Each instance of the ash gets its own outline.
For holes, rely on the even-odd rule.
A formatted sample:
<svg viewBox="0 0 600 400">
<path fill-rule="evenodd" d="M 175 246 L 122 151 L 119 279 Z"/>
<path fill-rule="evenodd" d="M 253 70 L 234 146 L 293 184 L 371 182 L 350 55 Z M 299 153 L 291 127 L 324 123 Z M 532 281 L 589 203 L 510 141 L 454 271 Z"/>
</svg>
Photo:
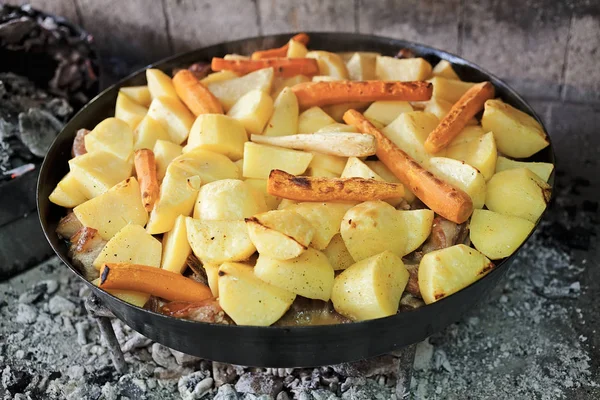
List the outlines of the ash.
<svg viewBox="0 0 600 400">
<path fill-rule="evenodd" d="M 501 286 L 491 293 L 485 304 L 477 305 L 463 320 L 417 345 L 413 364 L 410 350 L 356 363 L 309 369 L 276 369 L 250 368 L 207 361 L 171 350 L 142 336 L 116 319 L 112 322 L 128 366 L 127 374 L 115 374 L 107 350 L 101 342 L 95 321 L 87 315 L 83 303 L 89 291 L 55 258 L 7 282 L 0 284 L 0 399 L 114 399 L 323 400 L 346 399 L 360 400 L 413 398 L 422 399 L 600 399 L 598 357 L 593 357 L 593 313 L 585 303 L 591 290 L 588 274 L 596 266 L 593 258 L 588 258 L 596 231 L 597 203 L 572 195 L 587 184 L 574 178 L 568 187 L 562 188 L 546 222 L 525 247 Z M 407 359 L 414 372 L 409 393 L 405 394 L 401 376 L 407 366 L 402 360 Z"/>
</svg>

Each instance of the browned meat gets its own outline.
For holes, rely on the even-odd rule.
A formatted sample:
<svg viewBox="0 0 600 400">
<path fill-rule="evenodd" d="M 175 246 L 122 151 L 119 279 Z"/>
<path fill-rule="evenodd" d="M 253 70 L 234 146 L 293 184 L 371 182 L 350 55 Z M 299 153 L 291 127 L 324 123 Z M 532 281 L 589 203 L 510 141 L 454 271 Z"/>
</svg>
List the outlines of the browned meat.
<svg viewBox="0 0 600 400">
<path fill-rule="evenodd" d="M 107 243 L 98 233 L 94 228 L 83 227 L 71 237 L 71 244 L 69 250 L 69 255 L 75 265 L 89 281 L 95 279 L 99 276 L 99 272 L 94 268 L 93 263 L 96 258 Z"/>
<path fill-rule="evenodd" d="M 210 64 L 202 62 L 198 62 L 193 64 L 188 67 L 188 70 L 193 73 L 196 78 L 200 80 L 207 76 L 210 71 L 211 71 L 211 67 Z"/>
<path fill-rule="evenodd" d="M 421 297 L 418 281 L 418 272 L 419 264 L 404 264 L 409 273 L 409 279 L 405 291 L 418 298 L 422 298 Z"/>
<path fill-rule="evenodd" d="M 57 227 L 56 232 L 60 238 L 68 240 L 78 231 L 83 227 L 83 226 L 76 216 L 72 211 L 69 211 L 66 216 L 62 217 L 59 222 Z"/>
<path fill-rule="evenodd" d="M 405 293 L 402 297 L 400 301 L 400 303 L 399 312 L 412 310 L 421 307 L 425 305 L 425 303 L 421 299 L 414 296 L 409 293 Z"/>
<path fill-rule="evenodd" d="M 439 216 L 436 216 L 433 221 L 432 230 L 428 239 L 422 248 L 423 254 L 451 246 L 457 243 L 457 241 L 461 228 L 455 223 L 447 220 Z"/>
<path fill-rule="evenodd" d="M 72 147 L 72 157 L 74 157 L 82 155 L 87 153 L 87 151 L 85 147 L 85 142 L 84 138 L 90 131 L 91 130 L 83 129 L 79 129 L 76 134 Z"/>
<path fill-rule="evenodd" d="M 323 325 L 337 324 L 349 322 L 351 321 L 335 311 L 331 302 L 326 302 L 319 300 L 313 300 L 298 296 L 288 311 L 275 325 L 282 326 L 300 326 Z"/>
<path fill-rule="evenodd" d="M 215 298 L 208 299 L 198 302 L 169 302 L 161 307 L 161 312 L 166 315 L 178 318 L 182 318 L 200 322 L 223 324 L 232 324 L 232 322 L 226 315 Z"/>
<path fill-rule="evenodd" d="M 398 53 L 393 57 L 400 59 L 414 58 L 415 57 L 415 53 L 411 50 L 406 48 L 403 48 L 398 51 Z"/>
</svg>

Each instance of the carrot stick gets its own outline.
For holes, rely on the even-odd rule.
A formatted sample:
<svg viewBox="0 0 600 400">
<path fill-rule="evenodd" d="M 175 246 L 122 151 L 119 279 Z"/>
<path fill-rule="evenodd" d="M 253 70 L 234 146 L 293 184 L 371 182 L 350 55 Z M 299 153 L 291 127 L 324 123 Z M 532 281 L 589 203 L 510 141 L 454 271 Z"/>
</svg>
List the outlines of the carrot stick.
<svg viewBox="0 0 600 400">
<path fill-rule="evenodd" d="M 318 62 L 314 59 L 306 58 L 274 58 L 255 60 L 226 60 L 222 58 L 212 57 L 211 67 L 213 71 L 229 70 L 243 74 L 246 74 L 263 68 L 273 67 L 276 76 L 287 77 L 298 75 L 305 75 L 310 76 L 319 74 Z"/>
<path fill-rule="evenodd" d="M 431 209 L 443 217 L 456 223 L 463 223 L 468 219 L 473 210 L 472 200 L 466 193 L 441 180 L 422 167 L 406 153 L 400 149 L 380 131 L 374 126 L 359 112 L 355 110 L 348 110 L 343 117 L 345 122 L 356 127 L 360 132 L 373 135 L 377 141 L 377 156 L 394 174 L 403 184 L 407 185 L 416 196 Z"/>
<path fill-rule="evenodd" d="M 306 82 L 297 84 L 292 87 L 292 91 L 296 94 L 300 108 L 309 108 L 315 106 L 321 106 L 351 102 L 366 102 L 386 100 L 415 101 L 425 101 L 431 98 L 433 91 L 433 87 L 431 83 L 422 81 L 408 82 L 386 81 L 364 81 L 360 82 L 350 81 L 331 81 L 329 82 Z"/>
<path fill-rule="evenodd" d="M 153 151 L 148 149 L 140 149 L 135 152 L 134 158 L 134 162 L 136 173 L 140 186 L 142 201 L 146 210 L 151 212 L 159 195 L 159 188 L 157 176 L 157 171 L 155 157 Z"/>
<path fill-rule="evenodd" d="M 223 108 L 219 100 L 195 77 L 194 73 L 185 69 L 177 72 L 172 80 L 176 92 L 178 96 L 192 112 L 196 116 L 203 114 L 223 114 Z"/>
<path fill-rule="evenodd" d="M 268 58 L 284 57 L 287 55 L 287 51 L 289 47 L 289 42 L 284 45 L 278 48 L 269 49 L 260 51 L 256 51 L 252 54 L 251 59 L 256 60 Z M 299 33 L 290 39 L 301 43 L 306 46 L 309 42 L 309 36 L 304 33 Z"/>
<path fill-rule="evenodd" d="M 298 201 L 311 201 L 315 202 L 328 201 L 363 201 L 401 197 L 405 194 L 403 184 L 385 182 L 355 177 L 349 178 L 330 178 L 295 176 L 277 169 L 271 171 L 267 183 L 267 192 L 272 195 Z"/>
<path fill-rule="evenodd" d="M 494 86 L 489 82 L 482 82 L 471 87 L 452 107 L 447 115 L 441 120 L 439 124 L 428 136 L 424 144 L 426 151 L 433 154 L 443 150 L 454 137 L 458 135 L 471 119 L 480 111 L 484 108 L 485 101 L 493 98 L 495 93 Z"/>
<path fill-rule="evenodd" d="M 207 286 L 193 280 L 185 277 L 180 274 L 154 267 L 127 263 L 107 263 L 101 266 L 99 288 L 106 289 L 129 290 L 150 294 L 171 301 L 178 301 L 195 302 L 210 298 L 212 297 L 212 293 Z"/>
</svg>

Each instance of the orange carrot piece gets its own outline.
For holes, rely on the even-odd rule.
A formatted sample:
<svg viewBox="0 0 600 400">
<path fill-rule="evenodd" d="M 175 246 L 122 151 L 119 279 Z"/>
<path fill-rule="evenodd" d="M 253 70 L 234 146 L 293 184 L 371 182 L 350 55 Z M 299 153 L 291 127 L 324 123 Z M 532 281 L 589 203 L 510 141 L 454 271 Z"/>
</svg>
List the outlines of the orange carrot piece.
<svg viewBox="0 0 600 400">
<path fill-rule="evenodd" d="M 99 288 L 106 289 L 129 290 L 150 294 L 171 301 L 198 302 L 212 297 L 212 292 L 207 286 L 196 281 L 173 272 L 150 266 L 126 263 L 107 263 L 101 266 Z"/>
<path fill-rule="evenodd" d="M 142 202 L 147 211 L 152 211 L 153 207 L 159 196 L 159 186 L 157 176 L 157 170 L 155 158 L 153 151 L 148 149 L 138 149 L 134 155 L 134 162 L 136 173 L 140 187 Z"/>
<path fill-rule="evenodd" d="M 284 45 L 278 48 L 256 51 L 252 54 L 251 59 L 256 60 L 268 58 L 286 57 L 289 46 L 289 42 Z M 309 42 L 309 36 L 304 33 L 299 33 L 290 39 L 301 43 L 306 46 Z"/>
<path fill-rule="evenodd" d="M 211 68 L 215 71 L 228 70 L 240 73 L 245 74 L 261 69 L 266 68 L 273 67 L 276 76 L 287 77 L 298 75 L 303 75 L 310 76 L 319 74 L 318 62 L 314 59 L 304 58 L 275 58 L 255 60 L 226 60 L 222 58 L 213 57 L 211 64 Z"/>
<path fill-rule="evenodd" d="M 431 98 L 433 91 L 433 87 L 431 83 L 422 81 L 408 82 L 386 81 L 332 81 L 328 82 L 306 82 L 297 84 L 291 87 L 297 98 L 300 108 L 309 108 L 315 106 L 321 106 L 351 102 L 367 102 L 387 100 L 410 101 L 425 101 Z"/>
<path fill-rule="evenodd" d="M 220 102 L 196 77 L 192 71 L 185 69 L 177 72 L 172 81 L 176 92 L 178 96 L 183 102 L 192 112 L 196 116 L 203 114 L 224 114 L 223 108 Z"/>
<path fill-rule="evenodd" d="M 443 150 L 450 142 L 455 137 L 456 137 L 467 124 L 476 114 L 484 108 L 485 101 L 494 97 L 495 93 L 494 86 L 489 82 L 482 82 L 471 87 L 452 107 L 447 115 L 442 119 L 438 125 L 428 136 L 424 144 L 426 151 L 432 154 Z"/>
<path fill-rule="evenodd" d="M 386 182 L 355 177 L 347 178 L 330 178 L 295 176 L 280 170 L 272 170 L 267 181 L 267 192 L 272 195 L 292 200 L 313 202 L 332 201 L 364 201 L 402 197 L 404 193 L 404 188 L 402 184 Z"/>
<path fill-rule="evenodd" d="M 399 148 L 360 113 L 355 110 L 349 110 L 342 116 L 346 123 L 355 127 L 361 132 L 375 136 L 377 143 L 377 156 L 393 173 L 405 185 L 425 204 L 431 209 L 443 217 L 456 223 L 464 223 L 473 212 L 473 204 L 471 198 L 463 191 L 441 180 L 425 169 L 406 153 Z"/>
</svg>

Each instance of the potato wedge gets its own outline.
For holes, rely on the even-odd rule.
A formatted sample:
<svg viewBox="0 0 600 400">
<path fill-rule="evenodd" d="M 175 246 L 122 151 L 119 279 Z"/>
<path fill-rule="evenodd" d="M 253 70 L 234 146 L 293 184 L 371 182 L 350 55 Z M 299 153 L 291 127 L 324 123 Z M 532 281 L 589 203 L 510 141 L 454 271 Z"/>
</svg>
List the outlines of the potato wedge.
<svg viewBox="0 0 600 400">
<path fill-rule="evenodd" d="M 284 87 L 275 100 L 273 107 L 273 112 L 263 131 L 263 135 L 268 136 L 280 136 L 297 134 L 298 128 L 299 108 L 297 98 L 291 89 L 287 87 Z"/>
<path fill-rule="evenodd" d="M 263 195 L 265 200 L 266 205 L 268 210 L 273 210 L 277 209 L 282 199 L 278 197 L 272 195 L 267 192 L 267 180 L 263 179 L 258 179 L 251 178 L 243 180 L 245 183 L 251 186 Z"/>
<path fill-rule="evenodd" d="M 319 107 L 312 107 L 300 113 L 298 120 L 298 133 L 313 133 L 326 126 L 336 123 L 336 121 L 332 118 Z"/>
<path fill-rule="evenodd" d="M 167 140 L 158 139 L 153 148 L 154 153 L 157 166 L 157 177 L 159 181 L 162 181 L 166 173 L 167 168 L 171 161 L 182 154 L 182 147 L 178 145 Z"/>
<path fill-rule="evenodd" d="M 176 165 L 180 168 L 186 171 L 191 175 L 198 175 L 204 184 L 223 179 L 239 179 L 240 177 L 238 168 L 234 162 L 224 155 L 203 149 L 194 149 L 174 159 L 171 164 Z"/>
<path fill-rule="evenodd" d="M 147 107 L 150 105 L 152 98 L 148 86 L 132 86 L 128 87 L 121 87 L 118 92 L 126 95 L 134 101 L 142 106 Z"/>
<path fill-rule="evenodd" d="M 234 161 L 242 158 L 243 154 L 244 143 L 249 139 L 243 124 L 239 121 L 232 117 L 220 114 L 204 114 L 197 117 L 191 128 L 187 144 L 182 151 L 187 152 L 194 149 L 204 149 L 227 156 Z"/>
<path fill-rule="evenodd" d="M 438 76 L 450 79 L 460 80 L 460 79 L 454 70 L 450 62 L 446 60 L 440 60 L 433 69 L 432 72 L 434 76 Z"/>
<path fill-rule="evenodd" d="M 150 266 L 160 268 L 162 248 L 161 242 L 146 232 L 141 225 L 133 224 L 125 225 L 125 226 L 114 235 L 108 242 L 93 263 L 94 267 L 99 270 L 106 263 L 124 262 Z"/>
<path fill-rule="evenodd" d="M 489 210 L 502 214 L 522 218 L 535 223 L 546 208 L 551 195 L 551 187 L 537 175 L 528 169 L 524 168 L 506 170 L 498 173 L 493 176 L 488 183 L 487 188 L 485 204 Z"/>
<path fill-rule="evenodd" d="M 292 77 L 287 78 L 281 77 L 274 77 L 272 85 L 271 94 L 273 99 L 276 99 L 284 88 L 288 87 L 289 88 L 299 83 L 308 82 L 312 79 L 304 75 L 297 75 Z"/>
<path fill-rule="evenodd" d="M 49 196 L 49 200 L 53 203 L 66 208 L 73 208 L 89 199 L 83 194 L 81 186 L 75 178 L 72 173 L 68 173 L 61 180 Z"/>
<path fill-rule="evenodd" d="M 422 245 L 427 239 L 431 233 L 434 216 L 434 211 L 427 209 L 421 209 L 417 210 L 399 210 L 396 215 L 399 221 L 403 226 L 403 230 L 406 236 L 405 243 L 405 247 L 402 256 L 406 255 L 414 251 Z"/>
<path fill-rule="evenodd" d="M 366 201 L 348 210 L 342 221 L 340 232 L 348 251 L 357 262 L 388 250 L 401 257 L 406 249 L 406 238 L 405 225 L 398 217 L 399 212 L 392 206 L 382 201 Z"/>
<path fill-rule="evenodd" d="M 80 222 L 87 227 L 96 229 L 101 237 L 105 240 L 109 240 L 126 225 L 133 224 L 144 226 L 148 219 L 148 214 L 144 208 L 140 192 L 140 187 L 136 178 L 132 177 L 126 179 L 113 187 L 106 192 L 75 207 L 73 211 Z"/>
<path fill-rule="evenodd" d="M 184 271 L 187 266 L 187 258 L 191 253 L 191 249 L 187 237 L 186 220 L 184 215 L 178 216 L 172 229 L 163 235 L 162 242 L 162 255 L 161 268 L 172 272 L 181 273 Z"/>
<path fill-rule="evenodd" d="M 298 257 L 287 260 L 279 260 L 271 258 L 261 253 L 254 268 L 255 275 L 260 279 L 272 285 L 289 291 L 308 298 L 326 301 L 330 299 L 332 289 L 334 282 L 334 271 L 327 258 L 321 251 L 309 248 Z"/>
<path fill-rule="evenodd" d="M 502 259 L 509 256 L 524 242 L 535 226 L 531 221 L 516 217 L 504 215 L 488 210 L 475 210 L 471 218 L 470 225 L 470 239 L 476 249 L 492 260 Z"/>
<path fill-rule="evenodd" d="M 474 125 L 465 127 L 450 143 L 447 147 L 450 147 L 472 141 L 476 139 L 479 139 L 486 133 L 480 125 L 476 124 Z"/>
<path fill-rule="evenodd" d="M 249 236 L 255 246 L 260 254 L 272 258 L 279 260 L 286 260 L 297 257 L 307 249 L 313 238 L 315 230 L 312 224 L 302 216 L 289 208 L 284 210 L 275 210 L 256 215 L 245 220 Z"/>
<path fill-rule="evenodd" d="M 258 144 L 250 142 L 246 142 L 244 148 L 243 176 L 247 178 L 267 179 L 272 169 L 280 169 L 295 175 L 302 174 L 306 169 L 310 163 L 313 157 L 312 153 Z"/>
<path fill-rule="evenodd" d="M 84 137 L 85 143 L 85 147 L 88 153 L 103 151 L 110 153 L 124 160 L 129 160 L 133 151 L 133 132 L 129 125 L 120 119 L 114 118 L 107 118 L 101 122 L 90 132 Z"/>
<path fill-rule="evenodd" d="M 434 157 L 429 160 L 428 170 L 432 173 L 448 183 L 466 192 L 472 199 L 474 208 L 479 209 L 483 208 L 485 202 L 486 186 L 486 181 L 482 174 L 475 168 L 463 162 L 454 159 L 442 157 Z"/>
<path fill-rule="evenodd" d="M 217 298 L 219 297 L 219 290 L 218 285 L 219 277 L 218 272 L 220 266 L 216 264 L 204 263 L 203 267 L 207 276 L 207 282 L 210 289 L 214 297 Z"/>
<path fill-rule="evenodd" d="M 428 253 L 424 255 L 420 263 L 418 271 L 418 280 L 421 295 L 426 304 L 431 304 L 460 290 L 470 285 L 484 276 L 494 268 L 494 264 L 486 257 L 478 251 L 462 244 L 458 244 L 450 247 Z"/>
<path fill-rule="evenodd" d="M 446 149 L 446 157 L 462 161 L 470 165 L 480 171 L 483 176 L 487 181 L 493 176 L 495 169 L 497 157 L 497 152 L 495 138 L 493 132 L 489 132 L 474 140 L 468 141 L 461 144 L 451 146 Z"/>
<path fill-rule="evenodd" d="M 149 116 L 145 116 L 137 126 L 133 132 L 133 137 L 134 141 L 133 146 L 133 151 L 146 148 L 152 150 L 158 140 L 164 140 L 169 141 L 170 138 L 168 133 L 161 124 Z"/>
<path fill-rule="evenodd" d="M 204 220 L 241 220 L 263 212 L 267 212 L 267 206 L 263 195 L 252 186 L 243 181 L 235 179 L 224 179 L 205 184 L 200 189 L 194 210 L 193 218 Z"/>
<path fill-rule="evenodd" d="M 547 183 L 551 174 L 554 169 L 554 165 L 550 163 L 536 162 L 522 162 L 513 160 L 500 156 L 497 159 L 495 172 L 497 173 L 505 170 L 519 168 L 527 168 L 533 172 Z"/>
<path fill-rule="evenodd" d="M 213 263 L 218 264 L 231 261 L 243 261 L 248 259 L 256 250 L 256 249 L 249 237 L 245 224 L 243 220 L 233 221 L 211 221 L 197 220 L 187 216 L 186 221 L 186 225 L 188 240 L 194 254 L 204 263 Z"/>
<path fill-rule="evenodd" d="M 237 78 L 213 82 L 207 84 L 208 88 L 222 104 L 226 112 L 245 94 L 253 90 L 260 90 L 268 93 L 270 92 L 274 74 L 273 68 L 265 68 Z"/>
<path fill-rule="evenodd" d="M 349 267 L 355 263 L 346 246 L 340 234 L 334 235 L 326 248 L 322 251 L 327 257 L 334 270 L 343 270 Z"/>
<path fill-rule="evenodd" d="M 341 174 L 341 178 L 359 177 L 367 179 L 374 179 L 380 181 L 384 180 L 376 173 L 372 170 L 362 161 L 356 157 L 349 157 L 346 164 L 344 169 Z"/>
<path fill-rule="evenodd" d="M 166 74 L 160 70 L 156 69 L 146 69 L 146 75 L 148 88 L 153 100 L 159 97 L 168 97 L 178 99 L 176 92 L 173 85 L 170 77 Z"/>
<path fill-rule="evenodd" d="M 408 154 L 420 164 L 426 166 L 432 155 L 427 152 L 424 147 L 424 142 L 431 131 L 436 128 L 440 120 L 433 114 L 420 111 L 401 113 L 396 119 L 382 130 L 382 133 L 390 139 L 397 146 Z M 435 156 L 444 156 L 444 151 L 435 154 Z"/>
<path fill-rule="evenodd" d="M 347 160 L 345 157 L 333 156 L 334 155 L 325 154 L 314 151 L 310 153 L 313 153 L 313 157 L 309 165 L 310 168 L 315 169 L 321 169 L 332 173 L 339 177 L 346 166 Z"/>
<path fill-rule="evenodd" d="M 140 122 L 145 116 L 148 110 L 147 108 L 137 103 L 130 98 L 126 94 L 119 92 L 117 97 L 115 109 L 115 118 L 116 118 L 127 123 L 131 129 L 135 129 Z"/>
<path fill-rule="evenodd" d="M 390 124 L 401 114 L 414 111 L 410 103 L 403 101 L 376 101 L 371 104 L 363 114 L 367 119 L 373 123 L 379 124 L 382 127 Z"/>
<path fill-rule="evenodd" d="M 325 51 L 310 51 L 304 56 L 307 58 L 311 58 L 316 59 L 319 67 L 319 74 L 324 75 L 331 76 L 338 79 L 349 79 L 348 71 L 344 62 L 337 54 Z"/>
<path fill-rule="evenodd" d="M 525 158 L 531 156 L 549 145 L 549 141 L 542 127 L 534 118 L 527 114 L 498 99 L 486 100 L 484 112 L 482 119 L 482 125 L 484 129 L 493 132 L 499 151 L 507 156 L 517 158 Z"/>
<path fill-rule="evenodd" d="M 259 90 L 252 90 L 242 96 L 231 108 L 227 113 L 227 115 L 239 121 L 244 127 L 249 134 L 261 134 L 266 125 L 273 113 L 273 100 L 266 92 Z"/>
<path fill-rule="evenodd" d="M 370 102 L 345 102 L 343 103 L 327 105 L 322 107 L 323 111 L 325 112 L 338 123 L 343 123 L 343 116 L 345 112 L 351 109 L 363 110 L 369 106 Z M 326 127 L 320 128 L 322 129 Z"/>
<path fill-rule="evenodd" d="M 68 161 L 70 170 L 74 180 L 77 182 L 82 193 L 86 198 L 91 199 L 104 193 L 116 184 L 131 176 L 133 165 L 132 159 L 126 161 L 111 153 L 103 151 L 96 151 L 75 157 Z"/>
<path fill-rule="evenodd" d="M 224 70 L 209 74 L 204 78 L 200 80 L 200 84 L 201 83 L 206 86 L 211 83 L 219 82 L 233 79 L 237 78 L 241 75 L 233 71 L 228 70 Z"/>
<path fill-rule="evenodd" d="M 375 72 L 377 78 L 382 80 L 391 81 L 422 81 L 430 77 L 432 70 L 431 64 L 422 58 L 418 58 L 398 59 L 393 57 L 383 56 L 378 56 L 376 59 Z"/>
<path fill-rule="evenodd" d="M 298 41 L 294 40 L 290 40 L 288 43 L 288 47 L 286 55 L 287 58 L 304 58 L 308 52 L 306 46 L 302 43 Z"/>
<path fill-rule="evenodd" d="M 433 85 L 433 94 L 432 98 L 440 98 L 453 104 L 459 100 L 475 83 L 465 82 L 458 80 L 445 78 L 440 76 L 436 76 L 429 80 Z"/>
<path fill-rule="evenodd" d="M 227 314 L 238 325 L 269 326 L 281 318 L 289 308 L 296 297 L 294 293 L 271 285 L 256 277 L 252 267 L 244 264 L 227 262 L 221 265 L 218 272 L 219 304 Z"/>
<path fill-rule="evenodd" d="M 339 233 L 341 223 L 346 212 L 356 204 L 354 203 L 337 203 L 327 202 L 321 203 L 307 202 L 304 202 L 289 206 L 285 210 L 290 210 L 299 214 L 309 222 L 314 228 L 314 235 L 309 245 L 319 250 L 323 250 L 327 247 L 333 236 Z"/>
<path fill-rule="evenodd" d="M 385 317 L 396 314 L 398 310 L 401 296 L 408 282 L 409 274 L 400 257 L 389 251 L 385 251 L 354 264 L 342 272 L 335 280 L 331 296 L 334 307 L 337 312 L 355 321 L 360 321 Z"/>
<path fill-rule="evenodd" d="M 181 144 L 188 136 L 190 130 L 195 119 L 193 115 L 178 98 L 168 97 L 155 97 L 149 108 L 147 115 L 161 124 L 167 132 L 171 141 L 177 144 Z"/>
<path fill-rule="evenodd" d="M 376 79 L 375 68 L 375 57 L 364 54 L 365 53 L 355 52 L 346 63 L 347 72 L 348 70 L 349 79 L 357 81 L 361 81 L 372 80 Z"/>
</svg>

